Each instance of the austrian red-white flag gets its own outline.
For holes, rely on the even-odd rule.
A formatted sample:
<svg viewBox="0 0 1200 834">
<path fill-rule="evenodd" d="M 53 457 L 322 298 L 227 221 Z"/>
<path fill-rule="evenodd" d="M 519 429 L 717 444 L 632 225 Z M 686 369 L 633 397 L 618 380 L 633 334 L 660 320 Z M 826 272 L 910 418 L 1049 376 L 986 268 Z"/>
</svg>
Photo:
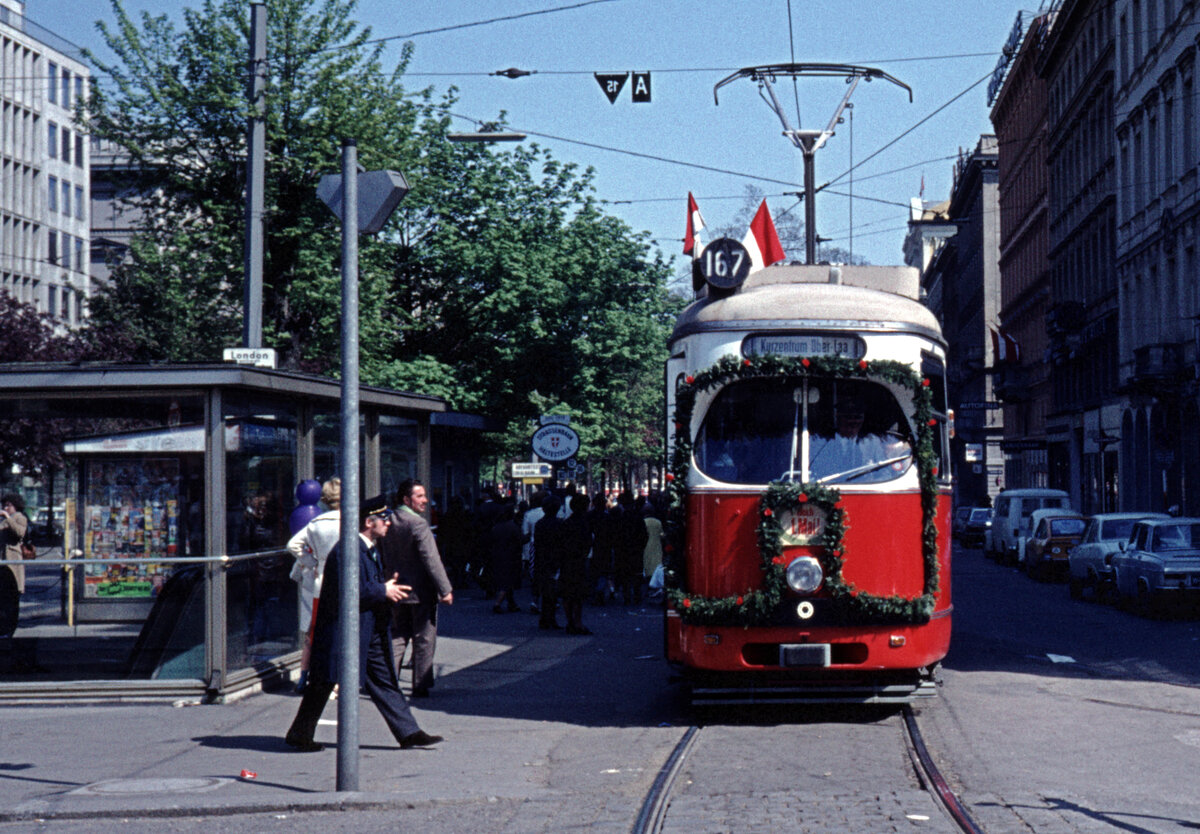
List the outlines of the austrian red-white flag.
<svg viewBox="0 0 1200 834">
<path fill-rule="evenodd" d="M 785 258 L 785 254 L 764 198 L 754 218 L 743 243 L 751 258 L 751 267 L 750 272 L 754 272 Z"/>
<path fill-rule="evenodd" d="M 683 253 L 698 257 L 703 246 L 696 237 L 699 232 L 705 228 L 705 224 L 692 193 L 688 192 L 688 211 Z M 699 243 L 699 249 L 696 248 Z"/>
</svg>

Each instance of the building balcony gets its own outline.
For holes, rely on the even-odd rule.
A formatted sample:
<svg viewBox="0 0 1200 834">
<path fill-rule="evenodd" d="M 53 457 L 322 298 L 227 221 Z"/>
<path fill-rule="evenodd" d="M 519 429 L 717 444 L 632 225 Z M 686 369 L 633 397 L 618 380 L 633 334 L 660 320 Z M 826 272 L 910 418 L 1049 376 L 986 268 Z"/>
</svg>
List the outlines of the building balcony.
<svg viewBox="0 0 1200 834">
<path fill-rule="evenodd" d="M 1182 382 L 1185 378 L 1184 355 L 1184 345 L 1180 343 L 1154 343 L 1135 348 L 1132 372 L 1125 381 L 1125 388 L 1132 390 L 1143 390 L 1155 392 Z"/>
<path fill-rule="evenodd" d="M 1031 366 L 1012 364 L 1010 365 L 997 365 L 993 371 L 993 389 L 995 397 L 1000 401 L 1008 403 L 1026 402 L 1032 400 L 1033 375 Z"/>
</svg>

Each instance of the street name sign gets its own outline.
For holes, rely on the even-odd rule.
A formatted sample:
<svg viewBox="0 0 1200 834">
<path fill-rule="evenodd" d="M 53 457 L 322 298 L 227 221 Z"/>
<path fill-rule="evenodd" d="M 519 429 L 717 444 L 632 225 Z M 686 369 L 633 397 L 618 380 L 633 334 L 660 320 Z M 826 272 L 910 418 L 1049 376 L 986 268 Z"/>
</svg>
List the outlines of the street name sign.
<svg viewBox="0 0 1200 834">
<path fill-rule="evenodd" d="M 276 351 L 271 348 L 225 348 L 223 354 L 224 361 L 245 365 L 251 365 L 275 369 L 276 365 Z"/>
</svg>

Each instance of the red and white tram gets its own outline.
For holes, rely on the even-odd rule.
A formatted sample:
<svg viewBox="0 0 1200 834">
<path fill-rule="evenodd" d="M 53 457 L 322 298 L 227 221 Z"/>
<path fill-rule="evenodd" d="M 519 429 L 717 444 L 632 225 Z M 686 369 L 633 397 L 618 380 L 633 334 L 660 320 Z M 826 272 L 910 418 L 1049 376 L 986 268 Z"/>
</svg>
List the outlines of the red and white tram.
<svg viewBox="0 0 1200 834">
<path fill-rule="evenodd" d="M 774 266 L 754 272 L 737 288 L 707 286 L 680 316 L 670 342 L 666 376 L 672 541 L 667 554 L 666 654 L 690 679 L 695 704 L 729 700 L 897 702 L 935 693 L 934 670 L 948 650 L 951 629 L 949 424 L 945 391 L 945 343 L 933 313 L 920 303 L 917 271 L 906 267 L 840 266 Z"/>
</svg>

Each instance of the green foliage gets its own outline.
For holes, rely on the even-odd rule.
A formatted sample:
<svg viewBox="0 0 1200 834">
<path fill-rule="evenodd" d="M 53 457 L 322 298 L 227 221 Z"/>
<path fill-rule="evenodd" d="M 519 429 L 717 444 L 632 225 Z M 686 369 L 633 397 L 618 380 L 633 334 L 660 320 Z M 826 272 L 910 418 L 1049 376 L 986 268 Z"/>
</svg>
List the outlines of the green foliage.
<svg viewBox="0 0 1200 834">
<path fill-rule="evenodd" d="M 411 45 L 398 66 L 386 71 L 347 0 L 269 0 L 263 341 L 280 352 L 282 366 L 336 375 L 340 342 L 340 228 L 314 192 L 322 174 L 340 171 L 340 138 L 355 137 L 363 168 L 401 170 L 412 188 L 380 235 L 359 240 L 360 372 L 363 382 L 443 396 L 454 408 L 491 415 L 509 428 L 495 438 L 497 454 L 527 455 L 528 421 L 554 404 L 572 414 L 587 455 L 620 462 L 654 457 L 661 442 L 661 371 L 667 335 L 680 304 L 665 293 L 669 268 L 647 239 L 597 207 L 591 172 L 559 161 L 537 145 L 501 151 L 446 141 L 453 90 L 436 102 L 430 91 L 409 92 L 401 83 Z M 241 340 L 242 262 L 248 8 L 243 0 L 206 0 L 176 28 L 163 16 L 128 17 L 121 0 L 112 0 L 116 23 L 100 28 L 117 59 L 111 64 L 90 57 L 113 85 L 97 88 L 86 112 L 89 132 L 130 152 L 129 188 L 145 221 L 127 257 L 92 303 L 92 330 L 125 333 L 141 359 L 210 360 Z"/>
</svg>

